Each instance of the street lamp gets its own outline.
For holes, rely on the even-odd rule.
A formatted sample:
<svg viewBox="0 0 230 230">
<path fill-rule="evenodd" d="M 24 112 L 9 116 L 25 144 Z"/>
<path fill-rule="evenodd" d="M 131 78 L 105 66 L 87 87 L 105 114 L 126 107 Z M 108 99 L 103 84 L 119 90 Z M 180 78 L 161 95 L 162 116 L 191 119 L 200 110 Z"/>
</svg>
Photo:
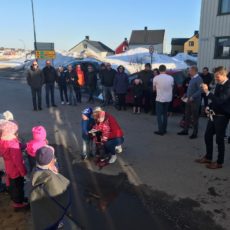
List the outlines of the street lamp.
<svg viewBox="0 0 230 230">
<path fill-rule="evenodd" d="M 34 11 L 33 0 L 31 0 L 32 12 L 33 21 L 33 25 L 34 39 L 34 49 L 36 52 L 37 48 L 36 35 L 35 22 Z"/>
</svg>

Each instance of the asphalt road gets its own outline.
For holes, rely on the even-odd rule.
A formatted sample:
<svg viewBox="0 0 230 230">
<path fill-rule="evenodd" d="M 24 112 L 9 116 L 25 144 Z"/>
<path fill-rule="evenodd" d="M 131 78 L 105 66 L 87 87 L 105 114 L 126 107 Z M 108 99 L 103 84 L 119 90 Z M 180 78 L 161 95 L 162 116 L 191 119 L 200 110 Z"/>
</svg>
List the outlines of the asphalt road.
<svg viewBox="0 0 230 230">
<path fill-rule="evenodd" d="M 168 127 L 168 134 L 164 136 L 157 136 L 152 133 L 156 128 L 156 117 L 147 114 L 133 115 L 130 110 L 118 112 L 112 107 L 107 108 L 108 112 L 112 113 L 118 120 L 125 133 L 124 152 L 119 156 L 116 163 L 100 170 L 95 165 L 93 160 L 82 163 L 80 159 L 81 137 L 80 128 L 81 110 L 89 104 L 85 102 L 75 107 L 60 104 L 58 91 L 56 91 L 56 100 L 58 108 L 45 109 L 45 103 L 42 112 L 33 112 L 30 90 L 23 79 L 19 75 L 19 80 L 5 80 L 0 73 L 1 94 L 0 101 L 0 111 L 9 110 L 13 112 L 20 128 L 19 133 L 22 140 L 26 141 L 31 138 L 31 130 L 34 125 L 42 124 L 47 128 L 49 144 L 55 144 L 61 171 L 72 181 L 72 216 L 87 229 L 108 229 L 122 229 L 147 229 L 161 230 L 186 229 L 199 230 L 230 229 L 230 145 L 226 144 L 226 155 L 224 169 L 211 171 L 202 165 L 194 164 L 194 159 L 202 155 L 205 151 L 203 136 L 206 124 L 206 118 L 200 118 L 200 129 L 198 139 L 191 140 L 187 137 L 175 135 L 180 129 L 178 125 L 181 116 L 175 115 L 169 118 Z"/>
</svg>

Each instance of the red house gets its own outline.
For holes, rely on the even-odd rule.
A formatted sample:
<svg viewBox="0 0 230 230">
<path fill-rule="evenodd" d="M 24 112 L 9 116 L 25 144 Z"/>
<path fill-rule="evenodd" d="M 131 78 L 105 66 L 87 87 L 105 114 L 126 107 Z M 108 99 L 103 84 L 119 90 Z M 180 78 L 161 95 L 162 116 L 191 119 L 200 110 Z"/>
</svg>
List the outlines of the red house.
<svg viewBox="0 0 230 230">
<path fill-rule="evenodd" d="M 124 52 L 128 49 L 129 45 L 128 40 L 127 42 L 127 38 L 125 38 L 125 39 L 115 50 L 115 54 L 119 54 Z"/>
</svg>

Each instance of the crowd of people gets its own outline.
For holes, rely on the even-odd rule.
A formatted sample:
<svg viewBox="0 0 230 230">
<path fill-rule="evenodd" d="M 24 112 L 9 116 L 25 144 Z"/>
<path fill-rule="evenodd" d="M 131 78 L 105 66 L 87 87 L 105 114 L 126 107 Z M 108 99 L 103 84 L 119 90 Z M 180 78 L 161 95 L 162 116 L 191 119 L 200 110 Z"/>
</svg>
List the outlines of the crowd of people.
<svg viewBox="0 0 230 230">
<path fill-rule="evenodd" d="M 102 64 L 98 76 L 92 66 L 88 66 L 87 73 L 83 72 L 79 66 L 75 69 L 69 64 L 66 71 L 60 66 L 57 71 L 48 60 L 43 70 L 39 69 L 36 60 L 28 72 L 27 79 L 28 83 L 31 88 L 34 110 L 42 110 L 41 90 L 45 83 L 46 97 L 46 105 L 56 107 L 54 93 L 55 81 L 59 85 L 61 104 L 75 105 L 82 102 L 82 88 L 87 84 L 88 94 L 88 103 L 93 103 L 95 99 L 94 94 L 99 79 L 102 85 L 103 99 L 102 106 L 93 108 L 87 106 L 81 113 L 82 150 L 81 155 L 82 161 L 93 157 L 100 166 L 116 162 L 118 153 L 122 152 L 122 145 L 124 141 L 124 133 L 114 116 L 105 111 L 105 106 L 115 105 L 118 110 L 126 110 L 126 104 L 125 100 L 129 84 L 129 80 L 124 67 L 119 65 L 116 72 L 109 64 Z M 0 115 L 0 156 L 4 159 L 6 179 L 6 183 L 12 202 L 12 206 L 16 209 L 27 208 L 29 204 L 24 192 L 24 180 L 29 174 L 30 187 L 30 205 L 34 219 L 35 229 L 55 229 L 63 225 L 63 217 L 67 215 L 70 204 L 70 198 L 69 194 L 70 186 L 69 180 L 60 174 L 55 155 L 55 149 L 49 143 L 45 127 L 41 126 L 32 127 L 32 134 L 33 138 L 26 143 L 21 142 L 18 135 L 19 127 L 12 113 L 7 111 Z M 186 90 L 182 99 L 185 105 L 185 120 L 183 129 L 177 135 L 188 135 L 190 126 L 193 129 L 189 139 L 197 138 L 199 127 L 199 121 L 201 102 L 203 98 L 208 120 L 204 138 L 206 147 L 206 154 L 195 162 L 206 165 L 210 169 L 218 169 L 223 168 L 225 152 L 225 137 L 230 115 L 230 81 L 226 69 L 221 66 L 214 69 L 215 88 L 212 89 L 213 78 L 206 66 L 203 71 L 200 75 L 196 66 L 190 66 L 189 71 L 189 76 L 184 83 Z M 173 98 L 175 86 L 174 78 L 167 73 L 165 65 L 160 65 L 159 69 L 151 70 L 151 65 L 147 63 L 144 70 L 139 73 L 137 78 L 132 81 L 132 87 L 134 104 L 133 109 L 133 114 L 140 114 L 142 109 L 147 112 L 154 106 L 156 114 L 158 129 L 154 134 L 162 136 L 167 135 L 169 106 Z M 218 159 L 213 162 L 213 138 L 216 134 L 216 143 L 218 147 Z M 47 217 L 46 209 L 50 213 Z"/>
</svg>

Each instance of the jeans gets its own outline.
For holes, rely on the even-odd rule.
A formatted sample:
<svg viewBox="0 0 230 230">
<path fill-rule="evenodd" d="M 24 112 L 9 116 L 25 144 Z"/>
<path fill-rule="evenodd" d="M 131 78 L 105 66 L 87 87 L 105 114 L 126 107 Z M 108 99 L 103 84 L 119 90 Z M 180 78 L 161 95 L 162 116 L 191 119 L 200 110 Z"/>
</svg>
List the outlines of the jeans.
<svg viewBox="0 0 230 230">
<path fill-rule="evenodd" d="M 76 93 L 75 88 L 73 85 L 69 85 L 68 87 L 69 91 L 69 101 L 72 106 L 72 104 L 76 105 L 77 103 Z"/>
<path fill-rule="evenodd" d="M 76 87 L 75 90 L 77 102 L 81 103 L 82 98 L 81 91 L 81 87 Z"/>
<path fill-rule="evenodd" d="M 116 153 L 115 147 L 119 145 L 123 144 L 124 140 L 124 138 L 122 137 L 118 137 L 120 138 L 115 138 L 111 139 L 106 142 L 105 143 L 104 145 L 106 153 L 110 153 L 111 155 L 115 155 Z"/>
<path fill-rule="evenodd" d="M 46 83 L 45 89 L 46 91 L 46 105 L 48 106 L 50 105 L 49 101 L 50 103 L 49 97 L 50 99 L 50 94 L 51 96 L 51 102 L 52 106 L 55 105 L 54 98 L 54 83 Z"/>
<path fill-rule="evenodd" d="M 185 124 L 184 131 L 187 132 L 188 132 L 189 127 L 192 122 L 193 128 L 193 134 L 196 135 L 197 135 L 198 131 L 198 127 L 199 115 L 200 102 L 189 102 L 191 103 L 186 103 L 185 112 Z"/>
<path fill-rule="evenodd" d="M 158 126 L 158 131 L 162 133 L 166 133 L 167 131 L 167 129 L 168 109 L 170 102 L 160 102 L 156 101 L 156 111 Z"/>
<path fill-rule="evenodd" d="M 65 101 L 68 102 L 67 89 L 67 85 L 59 85 L 60 95 L 61 101 L 63 102 L 64 101 L 64 97 L 65 97 Z"/>
<path fill-rule="evenodd" d="M 229 120 L 227 117 L 223 116 L 214 116 L 213 120 L 212 122 L 209 118 L 207 125 L 205 133 L 206 154 L 206 158 L 210 160 L 212 160 L 213 154 L 213 137 L 216 133 L 216 143 L 218 147 L 218 157 L 217 162 L 218 164 L 222 164 L 224 163 L 225 147 L 224 139 L 225 133 Z"/>
<path fill-rule="evenodd" d="M 93 146 L 93 142 L 90 138 L 90 140 L 84 140 L 83 138 L 82 143 L 82 152 L 81 156 L 89 156 L 87 155 L 92 154 Z"/>
<path fill-rule="evenodd" d="M 89 99 L 88 97 L 88 102 L 92 102 L 90 101 L 94 102 L 94 93 L 96 89 L 94 88 L 96 87 L 93 87 L 89 86 L 88 89 Z"/>
<path fill-rule="evenodd" d="M 105 105 L 108 105 L 110 101 L 111 98 L 114 103 L 115 101 L 115 94 L 113 88 L 114 87 L 111 87 L 103 86 L 103 97 Z"/>
<path fill-rule="evenodd" d="M 41 109 L 41 98 L 42 88 L 33 88 L 31 87 L 32 96 L 33 106 L 36 111 L 38 108 Z"/>
<path fill-rule="evenodd" d="M 150 108 L 150 104 L 151 94 L 151 90 L 149 89 L 145 89 L 143 92 L 142 102 L 144 98 L 144 105 L 143 105 L 145 113 L 149 112 Z"/>
</svg>

